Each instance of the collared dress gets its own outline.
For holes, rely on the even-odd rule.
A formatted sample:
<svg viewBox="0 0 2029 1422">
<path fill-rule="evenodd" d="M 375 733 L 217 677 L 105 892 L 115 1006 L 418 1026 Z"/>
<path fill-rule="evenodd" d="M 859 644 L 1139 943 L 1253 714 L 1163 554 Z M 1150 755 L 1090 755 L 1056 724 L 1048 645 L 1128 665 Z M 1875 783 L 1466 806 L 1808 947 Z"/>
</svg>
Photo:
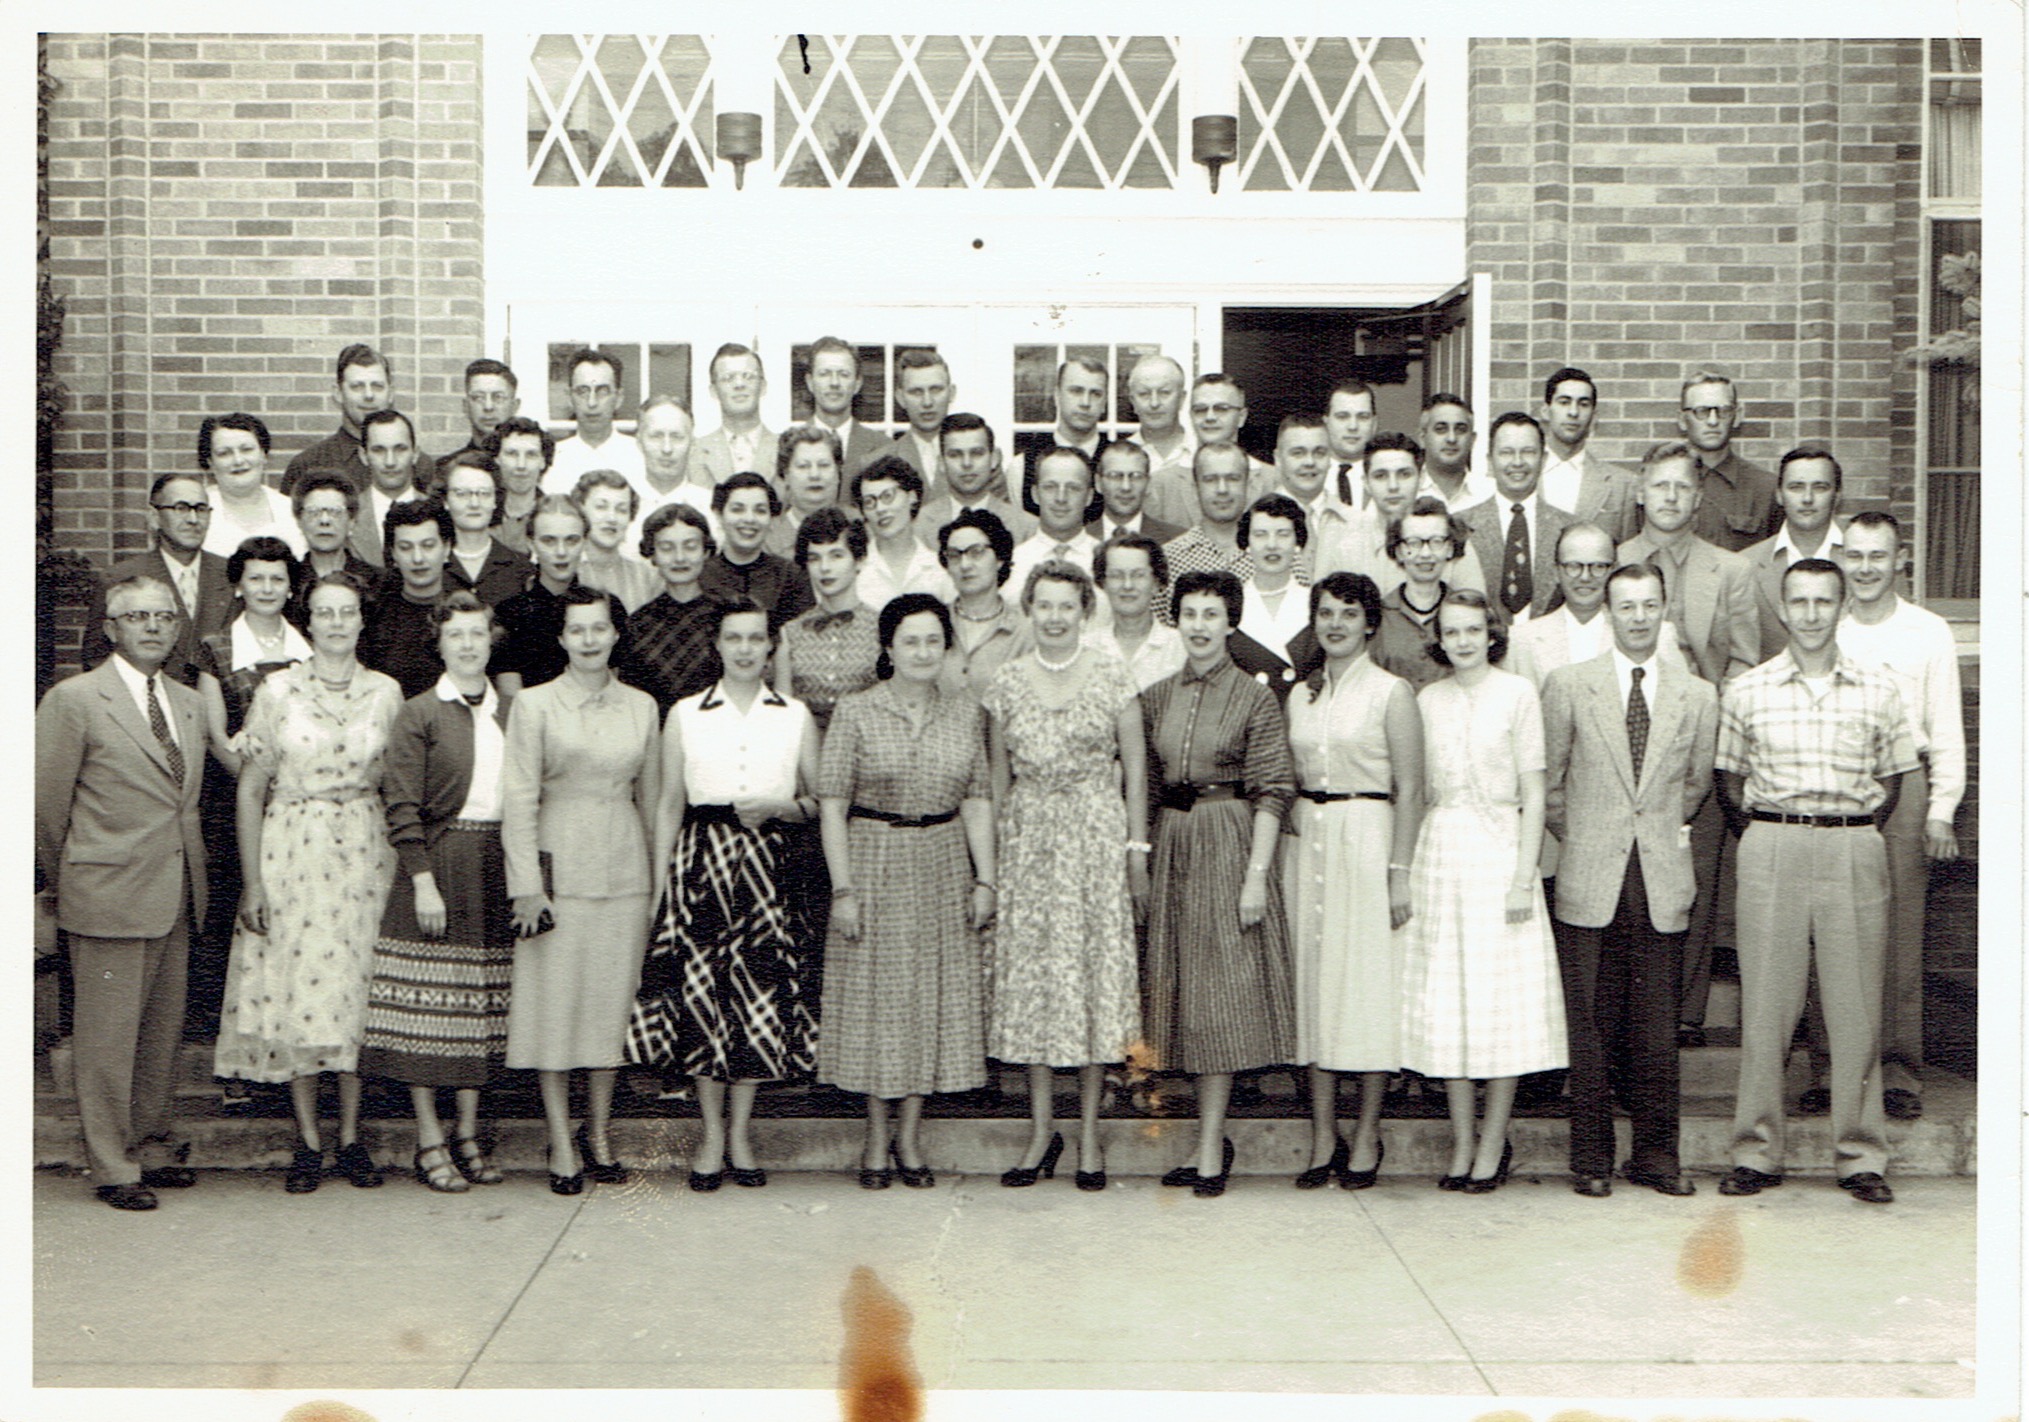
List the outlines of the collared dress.
<svg viewBox="0 0 2029 1422">
<path fill-rule="evenodd" d="M 967 617 L 953 601 L 952 610 L 956 638 L 940 671 L 940 684 L 945 691 L 965 694 L 977 699 L 984 693 L 1001 667 L 1033 646 L 1033 634 L 1028 620 L 1003 588 L 999 612 L 993 618 L 978 622 Z"/>
<path fill-rule="evenodd" d="M 1068 1067 L 1124 1061 L 1141 1033 L 1137 953 L 1125 847 L 1129 834 L 1122 792 L 1117 727 L 1122 707 L 1139 695 L 1122 661 L 1091 652 L 1083 679 L 1062 705 L 1051 705 L 1038 693 L 1036 664 L 1028 657 L 1002 665 L 981 701 L 1001 732 L 1014 777 L 999 817 L 997 916 L 987 947 L 987 1052 L 1001 1061 Z"/>
<path fill-rule="evenodd" d="M 490 682 L 476 705 L 463 696 L 446 674 L 435 686 L 404 703 L 390 737 L 383 780 L 388 835 L 400 866 L 384 912 L 369 991 L 361 1071 L 413 1085 L 478 1088 L 492 1080 L 504 1062 L 515 941 L 500 832 L 507 706 Z M 416 918 L 412 876 L 429 870 L 445 907 L 446 929 L 436 938 L 424 935 Z"/>
<path fill-rule="evenodd" d="M 1426 751 L 1427 802 L 1410 878 L 1412 912 L 1403 961 L 1400 1065 L 1429 1077 L 1453 1079 L 1513 1076 L 1567 1066 L 1567 1039 L 1561 979 L 1540 879 L 1530 871 L 1531 916 L 1525 923 L 1509 924 L 1505 914 L 1506 887 L 1515 879 L 1520 832 L 1520 774 L 1546 768 L 1542 721 L 1536 689 L 1523 677 L 1493 667 L 1479 684 L 1469 688 L 1450 676 L 1419 693 Z"/>
<path fill-rule="evenodd" d="M 858 891 L 860 928 L 857 938 L 843 938 L 833 922 L 826 947 L 817 1079 L 850 1091 L 886 1098 L 974 1089 L 986 1082 L 980 937 L 969 922 L 974 872 L 961 819 L 914 828 L 850 816 L 847 837 L 851 882 Z M 889 681 L 841 699 L 824 743 L 818 795 L 892 815 L 919 819 L 957 812 L 962 802 L 989 796 L 982 710 L 974 699 L 935 691 L 918 716 Z"/>
<path fill-rule="evenodd" d="M 811 722 L 807 707 L 763 687 L 744 713 L 718 684 L 677 701 L 668 719 L 682 737 L 686 813 L 665 873 L 663 895 L 628 1030 L 628 1060 L 713 1080 L 780 1080 L 808 1074 L 815 1062 L 817 982 L 810 976 L 809 926 L 786 890 L 788 834 L 777 820 L 747 829 L 731 808 L 738 799 L 794 799 L 800 748 Z"/>
<path fill-rule="evenodd" d="M 1285 815 L 1295 787 L 1284 723 L 1273 693 L 1225 659 L 1203 676 L 1187 667 L 1143 693 L 1152 804 L 1160 805 L 1165 786 L 1238 784 L 1236 798 L 1202 802 L 1189 809 L 1155 809 L 1143 1016 L 1145 1036 L 1157 1068 L 1192 1073 L 1226 1073 L 1291 1061 L 1295 1054 L 1294 998 L 1280 878 L 1268 874 L 1265 919 L 1250 929 L 1239 925 L 1239 900 L 1253 839 L 1256 810 Z"/>
<path fill-rule="evenodd" d="M 384 826 L 380 787 L 385 747 L 402 702 L 394 680 L 360 665 L 344 692 L 325 688 L 305 662 L 273 672 L 261 683 L 240 736 L 240 753 L 272 776 L 262 827 L 260 862 L 269 920 L 266 934 L 237 928 L 228 963 L 215 1061 L 216 1075 L 272 1083 L 326 1071 L 354 1071 L 363 1034 L 374 947 L 395 864 Z"/>
<path fill-rule="evenodd" d="M 548 892 L 555 913 L 552 931 L 516 942 L 508 1023 L 507 1066 L 543 1070 L 619 1067 L 647 939 L 652 882 L 641 808 L 654 805 L 659 779 L 658 725 L 654 703 L 646 693 L 613 680 L 592 694 L 561 677 L 522 691 L 513 701 L 507 728 L 502 831 L 510 896 Z"/>
</svg>

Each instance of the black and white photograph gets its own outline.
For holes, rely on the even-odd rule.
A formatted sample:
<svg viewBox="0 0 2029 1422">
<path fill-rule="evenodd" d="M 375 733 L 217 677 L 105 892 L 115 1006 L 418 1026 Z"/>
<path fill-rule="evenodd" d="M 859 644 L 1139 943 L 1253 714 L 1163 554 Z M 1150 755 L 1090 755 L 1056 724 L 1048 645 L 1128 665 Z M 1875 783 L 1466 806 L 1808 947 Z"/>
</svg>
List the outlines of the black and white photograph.
<svg viewBox="0 0 2029 1422">
<path fill-rule="evenodd" d="M 772 5 L 602 6 L 607 32 L 561 32 L 558 7 L 370 6 L 356 14 L 25 3 L 5 19 L 18 351 L 27 345 L 28 154 L 34 153 L 35 568 L 16 867 L 35 867 L 12 1291 L 20 1341 L 0 1370 L 10 1418 L 382 1419 L 499 1416 L 914 1418 L 1544 1415 L 1986 1418 L 2019 1414 L 2022 1383 L 2023 16 L 2004 4 L 1393 11 L 967 4 L 811 15 Z"/>
</svg>

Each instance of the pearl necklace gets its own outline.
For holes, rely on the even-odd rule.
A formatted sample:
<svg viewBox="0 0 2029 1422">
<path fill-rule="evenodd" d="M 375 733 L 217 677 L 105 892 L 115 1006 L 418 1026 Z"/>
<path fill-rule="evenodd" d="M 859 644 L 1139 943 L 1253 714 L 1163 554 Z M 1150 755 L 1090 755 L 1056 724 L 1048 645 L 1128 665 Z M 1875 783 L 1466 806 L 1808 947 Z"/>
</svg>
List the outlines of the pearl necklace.
<svg viewBox="0 0 2029 1422">
<path fill-rule="evenodd" d="M 976 623 L 984 623 L 999 620 L 1004 610 L 1004 604 L 997 596 L 993 612 L 983 615 L 977 615 L 967 612 L 961 603 L 953 605 L 959 619 Z"/>
<path fill-rule="evenodd" d="M 1041 667 L 1052 672 L 1059 672 L 1069 669 L 1078 659 L 1083 649 L 1081 644 L 1073 650 L 1070 656 L 1060 663 L 1050 661 L 1038 647 L 1035 652 L 1036 660 Z"/>
</svg>

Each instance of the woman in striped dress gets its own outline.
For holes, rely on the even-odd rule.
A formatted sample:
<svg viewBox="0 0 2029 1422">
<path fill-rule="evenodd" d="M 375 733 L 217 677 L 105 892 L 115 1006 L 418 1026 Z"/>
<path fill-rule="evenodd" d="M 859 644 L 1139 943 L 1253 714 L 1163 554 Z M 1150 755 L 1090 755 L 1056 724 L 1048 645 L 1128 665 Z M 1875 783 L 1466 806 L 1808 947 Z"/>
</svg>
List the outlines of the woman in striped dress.
<svg viewBox="0 0 2029 1422">
<path fill-rule="evenodd" d="M 1273 692 L 1235 667 L 1226 646 L 1243 610 L 1240 580 L 1223 569 L 1184 573 L 1171 589 L 1171 611 L 1186 648 L 1186 666 L 1143 694 L 1152 800 L 1156 803 L 1143 1027 L 1157 1066 L 1196 1074 L 1201 1135 L 1195 1164 L 1170 1171 L 1162 1181 L 1207 1197 L 1222 1194 L 1233 1159 L 1223 1128 L 1234 1073 L 1292 1060 L 1295 1055 L 1294 1001 L 1280 882 L 1271 873 L 1274 850 L 1294 786 L 1287 736 Z"/>
<path fill-rule="evenodd" d="M 502 1180 L 480 1140 L 479 1093 L 503 1066 L 513 958 L 513 937 L 500 836 L 506 705 L 485 673 L 492 646 L 493 612 L 473 591 L 452 592 L 435 611 L 438 653 L 446 670 L 436 685 L 405 703 L 390 735 L 383 785 L 389 835 L 400 870 L 383 915 L 368 1003 L 361 1071 L 408 1084 L 417 1122 L 416 1177 L 435 1191 L 453 1193 Z M 457 1136 L 448 1143 L 436 1095 L 445 1086 L 455 1090 Z"/>
</svg>

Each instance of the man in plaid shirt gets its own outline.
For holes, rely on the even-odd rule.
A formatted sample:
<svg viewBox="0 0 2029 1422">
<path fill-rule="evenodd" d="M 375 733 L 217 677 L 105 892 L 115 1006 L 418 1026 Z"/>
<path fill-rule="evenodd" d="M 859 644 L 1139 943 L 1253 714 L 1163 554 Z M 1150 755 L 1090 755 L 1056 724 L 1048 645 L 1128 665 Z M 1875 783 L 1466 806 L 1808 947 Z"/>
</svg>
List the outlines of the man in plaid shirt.
<svg viewBox="0 0 2029 1422">
<path fill-rule="evenodd" d="M 1722 1195 L 1749 1195 L 1781 1185 L 1784 1157 L 1784 1066 L 1815 960 L 1831 1047 L 1831 1122 L 1840 1187 L 1867 1203 L 1889 1203 L 1894 1196 L 1883 1175 L 1887 1148 L 1879 1052 L 1888 896 L 1886 853 L 1879 830 L 1895 806 L 1902 776 L 1919 765 L 1907 717 L 1894 682 L 1839 651 L 1836 636 L 1847 583 L 1838 564 L 1816 557 L 1794 563 L 1783 576 L 1779 614 L 1790 640 L 1782 652 L 1722 688 L 1716 762 L 1726 803 L 1736 821 L 1746 820 L 1738 855 L 1737 917 L 1742 985 L 1742 1058 L 1733 1133 L 1733 1169 L 1719 1187 Z"/>
</svg>

